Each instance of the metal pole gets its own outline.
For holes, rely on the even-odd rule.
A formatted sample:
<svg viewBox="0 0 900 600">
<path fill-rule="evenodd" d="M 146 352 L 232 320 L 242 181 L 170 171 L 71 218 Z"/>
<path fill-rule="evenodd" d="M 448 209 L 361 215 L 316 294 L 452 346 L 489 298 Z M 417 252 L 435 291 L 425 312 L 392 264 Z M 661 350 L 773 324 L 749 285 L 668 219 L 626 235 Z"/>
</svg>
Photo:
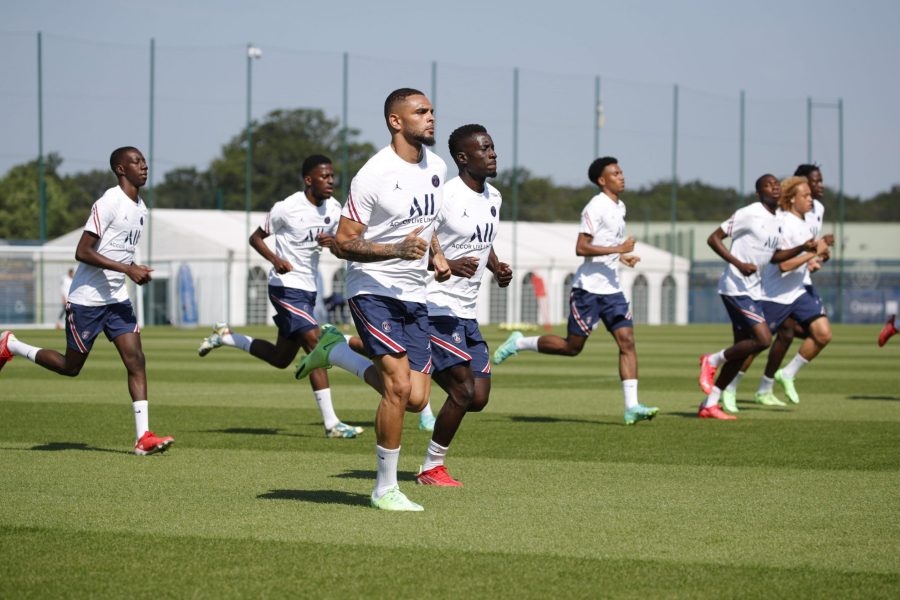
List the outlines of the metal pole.
<svg viewBox="0 0 900 600">
<path fill-rule="evenodd" d="M 153 254 L 152 233 L 153 209 L 155 192 L 153 183 L 154 179 L 154 120 L 155 104 L 154 100 L 155 92 L 155 38 L 150 39 L 150 84 L 149 107 L 149 146 L 148 150 L 149 160 L 149 174 L 147 195 L 148 205 L 147 265 L 152 268 L 153 263 L 152 258 Z M 149 315 L 144 314 L 144 321 L 149 324 L 155 324 L 155 282 L 151 281 L 147 288 Z"/>
<path fill-rule="evenodd" d="M 745 91 L 741 89 L 740 96 L 740 109 L 739 148 L 739 207 L 745 205 L 745 114 Z"/>
<path fill-rule="evenodd" d="M 437 102 L 437 62 L 432 60 L 431 67 L 431 93 L 430 100 L 433 106 L 435 106 Z"/>
<path fill-rule="evenodd" d="M 43 151 L 43 106 L 42 83 L 42 32 L 38 31 L 37 36 L 38 96 L 38 144 L 39 148 L 38 165 L 39 224 L 39 236 L 42 244 L 47 241 L 47 206 L 45 172 L 45 167 Z M 36 290 L 38 302 L 37 311 L 37 322 L 43 322 L 44 304 L 44 254 L 42 249 L 40 257 L 38 289 Z"/>
<path fill-rule="evenodd" d="M 349 168 L 349 153 L 347 136 L 348 128 L 348 75 L 349 63 L 348 52 L 343 52 L 342 79 L 342 118 L 341 141 L 342 156 L 341 179 L 341 189 L 342 199 L 346 199 L 348 195 L 350 179 Z"/>
<path fill-rule="evenodd" d="M 843 322 L 843 297 L 844 283 L 845 249 L 844 227 L 845 219 L 844 176 L 844 139 L 843 116 L 843 101 L 840 97 L 837 104 L 838 115 L 839 172 L 839 186 L 838 195 L 839 217 L 839 242 L 840 256 L 838 264 L 838 287 L 837 310 L 838 322 Z"/>
<path fill-rule="evenodd" d="M 518 267 L 517 254 L 517 231 L 519 190 L 518 175 L 518 141 L 519 101 L 519 69 L 514 67 L 513 78 L 513 144 L 512 151 L 513 155 L 512 204 L 513 234 L 512 257 L 512 268 L 515 273 Z M 520 319 L 520 309 L 518 301 L 518 287 L 522 284 L 518 283 L 510 286 L 513 311 L 513 321 L 517 323 Z"/>
<path fill-rule="evenodd" d="M 808 96 L 807 101 L 807 163 L 812 164 L 812 115 L 813 105 L 812 98 Z"/>
<path fill-rule="evenodd" d="M 599 144 L 600 130 L 603 125 L 603 117 L 604 119 L 601 97 L 601 78 L 598 76 L 595 77 L 595 116 L 594 139 L 594 148 L 593 157 L 595 158 L 599 157 Z"/>
<path fill-rule="evenodd" d="M 252 62 L 252 43 L 247 45 L 246 84 L 246 136 L 247 140 L 245 170 L 245 244 L 244 248 L 245 262 L 245 272 L 244 276 L 247 280 L 245 287 L 245 323 L 249 324 L 250 318 L 249 253 L 250 221 L 250 213 L 252 202 L 252 133 L 251 110 Z"/>
<path fill-rule="evenodd" d="M 676 83 L 673 88 L 673 127 L 672 150 L 672 180 L 670 200 L 670 241 L 669 245 L 670 259 L 670 271 L 674 274 L 675 226 L 677 215 L 678 181 L 677 176 L 677 151 L 678 129 L 678 97 L 679 89 Z"/>
</svg>

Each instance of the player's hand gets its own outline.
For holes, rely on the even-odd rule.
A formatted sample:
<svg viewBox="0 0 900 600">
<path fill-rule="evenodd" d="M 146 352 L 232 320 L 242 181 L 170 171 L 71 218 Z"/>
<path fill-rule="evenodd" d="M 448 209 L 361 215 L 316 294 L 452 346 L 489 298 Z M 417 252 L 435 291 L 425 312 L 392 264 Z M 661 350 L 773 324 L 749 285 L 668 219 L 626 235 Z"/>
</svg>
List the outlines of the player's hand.
<svg viewBox="0 0 900 600">
<path fill-rule="evenodd" d="M 830 249 L 829 249 L 824 252 L 820 253 L 817 258 L 819 261 L 823 263 L 828 261 L 831 257 L 831 253 Z"/>
<path fill-rule="evenodd" d="M 815 251 L 819 255 L 828 252 L 828 245 L 824 238 L 818 240 Z"/>
<path fill-rule="evenodd" d="M 432 264 L 433 262 L 435 280 L 439 282 L 447 281 L 450 277 L 452 273 L 451 268 L 446 258 L 443 254 L 437 254 L 432 257 Z"/>
<path fill-rule="evenodd" d="M 470 278 L 476 273 L 478 267 L 479 261 L 478 257 L 466 256 L 458 259 L 446 260 L 449 266 L 452 274 L 459 277 Z"/>
<path fill-rule="evenodd" d="M 335 242 L 335 236 L 331 234 L 325 233 L 320 233 L 315 238 L 317 243 L 322 247 L 331 249 L 334 248 Z"/>
<path fill-rule="evenodd" d="M 825 241 L 828 246 L 833 246 L 834 244 L 834 235 L 832 234 L 827 234 L 821 238 Z"/>
<path fill-rule="evenodd" d="M 739 270 L 743 276 L 748 277 L 756 273 L 757 273 L 758 269 L 757 265 L 749 263 L 740 262 L 739 265 L 736 265 Z"/>
<path fill-rule="evenodd" d="M 131 280 L 138 285 L 142 285 L 152 280 L 150 273 L 154 270 L 152 268 L 142 265 L 131 264 L 127 268 L 126 273 Z"/>
<path fill-rule="evenodd" d="M 417 260 L 425 256 L 428 246 L 427 242 L 418 235 L 424 228 L 424 226 L 420 226 L 411 232 L 400 242 L 394 244 L 396 257 L 406 260 Z M 446 259 L 444 263 L 446 267 Z"/>
<path fill-rule="evenodd" d="M 274 261 L 273 260 L 273 265 L 277 273 L 282 274 L 288 273 L 293 270 L 292 266 L 290 262 L 280 257 L 276 257 Z"/>
<path fill-rule="evenodd" d="M 818 259 L 812 259 L 806 263 L 810 273 L 815 272 L 821 269 L 822 266 Z"/>
<path fill-rule="evenodd" d="M 620 247 L 620 253 L 625 254 L 632 252 L 634 250 L 636 239 L 630 235 L 623 243 Z"/>
<path fill-rule="evenodd" d="M 620 261 L 624 264 L 629 267 L 634 267 L 642 259 L 636 255 L 620 255 Z"/>
<path fill-rule="evenodd" d="M 494 277 L 497 282 L 499 287 L 504 288 L 510 285 L 513 276 L 513 272 L 509 264 L 500 261 L 494 274 Z"/>
<path fill-rule="evenodd" d="M 803 245 L 803 250 L 810 252 L 815 252 L 818 246 L 818 242 L 813 238 L 808 239 Z"/>
</svg>

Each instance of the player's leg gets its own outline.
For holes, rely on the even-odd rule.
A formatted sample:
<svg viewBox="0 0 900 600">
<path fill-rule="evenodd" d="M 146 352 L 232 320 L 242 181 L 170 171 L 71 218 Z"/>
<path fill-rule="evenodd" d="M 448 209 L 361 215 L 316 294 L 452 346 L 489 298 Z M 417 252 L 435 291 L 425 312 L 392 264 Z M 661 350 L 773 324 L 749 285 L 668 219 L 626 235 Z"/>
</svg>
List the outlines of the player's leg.
<svg viewBox="0 0 900 600">
<path fill-rule="evenodd" d="M 624 421 L 627 426 L 642 420 L 652 420 L 658 413 L 658 408 L 643 405 L 638 400 L 638 361 L 636 351 L 633 328 L 629 319 L 627 323 L 613 329 L 611 333 L 619 348 L 619 373 L 622 384 L 625 407 L 624 412 Z"/>
<path fill-rule="evenodd" d="M 758 354 L 750 354 L 744 361 L 740 369 L 731 382 L 722 392 L 721 398 L 722 404 L 726 411 L 733 413 L 739 412 L 736 402 L 736 392 L 741 381 L 752 364 Z"/>
<path fill-rule="evenodd" d="M 437 417 L 434 432 L 428 446 L 424 460 L 416 481 L 422 485 L 432 485 L 456 487 L 463 485 L 450 476 L 443 464 L 450 445 L 466 413 L 474 398 L 474 381 L 469 363 L 465 362 L 432 374 L 433 378 L 448 395 Z"/>
<path fill-rule="evenodd" d="M 64 376 L 74 377 L 79 374 L 88 357 L 95 339 L 103 329 L 106 312 L 106 307 L 86 307 L 71 304 L 67 305 L 66 328 L 67 349 L 65 355 L 53 350 L 33 346 L 21 341 L 10 330 L 0 334 L 0 368 L 14 356 L 21 356 L 44 368 Z"/>
<path fill-rule="evenodd" d="M 786 366 L 775 373 L 774 379 L 783 387 L 788 398 L 794 403 L 799 403 L 799 395 L 795 386 L 795 379 L 799 371 L 812 360 L 830 343 L 832 336 L 829 319 L 822 315 L 807 324 L 808 335 L 801 345 L 797 354 Z"/>
</svg>

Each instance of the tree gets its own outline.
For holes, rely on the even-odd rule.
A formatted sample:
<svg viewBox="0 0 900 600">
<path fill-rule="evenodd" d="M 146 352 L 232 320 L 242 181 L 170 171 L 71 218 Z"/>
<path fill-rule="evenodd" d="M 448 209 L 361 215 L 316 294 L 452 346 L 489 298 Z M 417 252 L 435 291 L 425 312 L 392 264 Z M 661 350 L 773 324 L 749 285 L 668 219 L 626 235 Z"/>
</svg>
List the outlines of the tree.
<svg viewBox="0 0 900 600">
<path fill-rule="evenodd" d="M 193 167 L 181 167 L 168 172 L 165 176 L 163 182 L 155 187 L 153 191 L 153 207 L 167 208 L 209 209 L 215 208 L 215 193 L 209 173 L 199 171 Z M 144 196 L 149 196 L 145 191 Z"/>
</svg>

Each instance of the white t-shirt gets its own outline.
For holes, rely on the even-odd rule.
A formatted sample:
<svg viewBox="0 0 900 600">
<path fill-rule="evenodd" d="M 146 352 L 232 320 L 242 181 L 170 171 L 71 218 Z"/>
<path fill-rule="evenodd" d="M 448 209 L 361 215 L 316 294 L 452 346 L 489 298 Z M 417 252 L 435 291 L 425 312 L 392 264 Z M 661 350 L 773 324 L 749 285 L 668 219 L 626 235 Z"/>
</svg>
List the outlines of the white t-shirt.
<svg viewBox="0 0 900 600">
<path fill-rule="evenodd" d="M 804 293 L 804 277 L 808 271 L 806 263 L 790 271 L 782 272 L 778 265 L 770 263 L 764 268 L 762 281 L 763 291 L 763 299 L 781 304 L 790 304 Z M 807 222 L 789 212 L 779 212 L 780 236 L 778 250 L 794 248 L 802 244 L 810 238 L 810 229 Z"/>
<path fill-rule="evenodd" d="M 349 198 L 340 215 L 367 226 L 362 238 L 377 243 L 390 244 L 399 242 L 418 227 L 425 226 L 418 236 L 430 244 L 436 216 L 441 209 L 443 198 L 442 192 L 447 170 L 445 161 L 424 147 L 423 158 L 418 164 L 408 163 L 397 155 L 391 146 L 387 146 L 370 159 L 352 180 Z M 346 280 L 348 295 L 374 294 L 406 301 L 424 303 L 426 298 L 425 286 L 427 276 L 428 252 L 422 258 L 414 261 L 397 258 L 374 262 L 362 262 L 348 261 Z"/>
<path fill-rule="evenodd" d="M 109 189 L 93 205 L 84 230 L 100 237 L 96 249 L 99 253 L 109 259 L 125 264 L 133 264 L 135 251 L 139 241 L 148 212 L 143 200 L 139 197 L 137 202 L 132 201 L 118 185 Z M 68 296 L 69 303 L 85 306 L 100 306 L 127 301 L 128 297 L 125 274 L 80 263 L 75 273 Z"/>
<path fill-rule="evenodd" d="M 763 299 L 761 280 L 763 269 L 770 261 L 773 254 L 778 249 L 779 237 L 779 225 L 777 217 L 767 209 L 760 200 L 738 210 L 720 226 L 727 236 L 731 236 L 733 240 L 730 250 L 731 254 L 740 261 L 757 265 L 757 272 L 746 277 L 734 266 L 729 263 L 719 281 L 717 293 L 729 296 L 748 296 L 755 301 Z"/>
<path fill-rule="evenodd" d="M 579 232 L 593 236 L 590 243 L 594 246 L 609 247 L 621 245 L 625 239 L 625 224 L 626 206 L 620 198 L 617 202 L 602 192 L 590 200 L 582 212 Z M 587 256 L 576 271 L 573 286 L 594 294 L 605 295 L 617 293 L 621 291 L 618 275 L 619 263 L 619 252 L 601 256 Z"/>
<path fill-rule="evenodd" d="M 804 215 L 804 219 L 809 228 L 810 236 L 818 240 L 821 236 L 821 232 L 824 224 L 824 215 L 825 209 L 823 204 L 818 199 L 813 199 L 813 208 Z M 804 285 L 812 285 L 810 273 L 807 267 L 804 274 Z"/>
<path fill-rule="evenodd" d="M 322 248 L 315 239 L 321 233 L 334 234 L 340 217 L 341 205 L 333 198 L 328 198 L 319 207 L 309 201 L 304 192 L 296 192 L 285 199 L 274 204 L 261 227 L 264 232 L 275 237 L 275 254 L 291 263 L 293 270 L 280 275 L 274 267 L 269 271 L 269 284 L 273 286 L 292 288 L 316 292 L 316 275 Z"/>
<path fill-rule="evenodd" d="M 437 217 L 435 229 L 440 244 L 447 259 L 457 259 L 467 256 L 479 258 L 477 270 L 471 278 L 452 276 L 445 282 L 436 282 L 433 273 L 429 273 L 427 283 L 427 305 L 429 315 L 454 316 L 465 319 L 476 319 L 476 303 L 482 279 L 498 229 L 500 209 L 502 201 L 499 191 L 485 181 L 483 193 L 474 192 L 460 177 L 455 177 L 444 185 L 444 200 L 442 208 Z"/>
</svg>

